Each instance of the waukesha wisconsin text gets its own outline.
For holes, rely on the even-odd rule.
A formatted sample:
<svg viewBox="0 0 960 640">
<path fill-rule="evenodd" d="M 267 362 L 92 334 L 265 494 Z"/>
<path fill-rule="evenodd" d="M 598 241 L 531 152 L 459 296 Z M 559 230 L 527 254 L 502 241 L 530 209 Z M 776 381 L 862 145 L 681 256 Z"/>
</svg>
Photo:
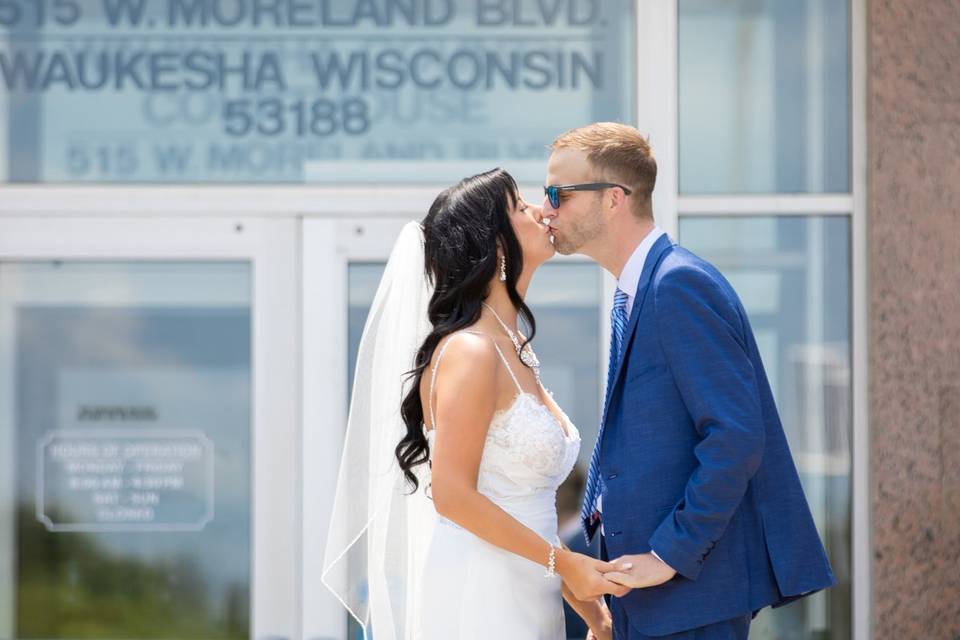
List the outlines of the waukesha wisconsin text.
<svg viewBox="0 0 960 640">
<path fill-rule="evenodd" d="M 483 46 L 447 48 L 420 45 L 411 49 L 374 47 L 346 51 L 324 48 L 307 51 L 310 70 L 319 89 L 350 92 L 412 88 L 476 90 L 523 89 L 529 90 L 601 88 L 604 71 L 603 51 L 584 52 L 563 47 L 511 50 Z M 138 49 L 63 51 L 32 47 L 28 50 L 0 51 L 0 79 L 8 92 L 43 92 L 53 88 L 73 91 L 136 90 L 151 92 L 180 91 L 241 91 L 286 90 L 288 85 L 280 53 L 276 51 L 146 50 Z"/>
</svg>

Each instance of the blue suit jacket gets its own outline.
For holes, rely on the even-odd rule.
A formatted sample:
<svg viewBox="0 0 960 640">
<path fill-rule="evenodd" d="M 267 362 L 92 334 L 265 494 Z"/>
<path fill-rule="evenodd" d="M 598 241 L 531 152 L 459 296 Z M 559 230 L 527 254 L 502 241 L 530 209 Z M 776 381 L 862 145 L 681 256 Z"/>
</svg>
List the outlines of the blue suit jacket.
<svg viewBox="0 0 960 640">
<path fill-rule="evenodd" d="M 662 586 L 633 590 L 620 600 L 635 630 L 648 635 L 675 633 L 757 611 L 767 605 L 777 606 L 836 583 L 813 521 L 777 411 L 747 315 L 734 290 L 715 267 L 675 244 L 665 234 L 653 245 L 643 268 L 624 339 L 623 353 L 609 390 L 600 457 L 605 543 L 610 557 L 654 551 L 679 573 Z"/>
</svg>

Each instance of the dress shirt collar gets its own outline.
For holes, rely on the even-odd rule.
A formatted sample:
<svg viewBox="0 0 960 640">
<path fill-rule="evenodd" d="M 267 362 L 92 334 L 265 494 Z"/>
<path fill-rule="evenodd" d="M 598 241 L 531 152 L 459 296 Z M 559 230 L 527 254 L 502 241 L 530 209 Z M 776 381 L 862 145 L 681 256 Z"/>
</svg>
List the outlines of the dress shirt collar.
<svg viewBox="0 0 960 640">
<path fill-rule="evenodd" d="M 662 229 L 655 225 L 639 244 L 625 264 L 618 280 L 618 288 L 626 293 L 631 301 L 635 295 L 644 266 L 649 252 L 657 240 L 665 233 Z"/>
</svg>

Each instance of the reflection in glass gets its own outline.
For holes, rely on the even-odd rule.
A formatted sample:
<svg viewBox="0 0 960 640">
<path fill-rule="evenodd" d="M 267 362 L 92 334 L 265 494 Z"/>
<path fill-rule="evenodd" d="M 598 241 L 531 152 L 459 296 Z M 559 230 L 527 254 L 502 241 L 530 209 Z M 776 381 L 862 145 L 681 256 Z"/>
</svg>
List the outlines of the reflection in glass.
<svg viewBox="0 0 960 640">
<path fill-rule="evenodd" d="M 0 523 L 0 638 L 248 638 L 250 630 L 251 484 L 251 331 L 250 266 L 245 263 L 192 263 L 19 261 L 0 263 L 0 440 L 0 509 L 13 515 Z"/>
<path fill-rule="evenodd" d="M 804 489 L 839 584 L 832 589 L 775 610 L 767 609 L 752 623 L 751 638 L 777 640 L 845 639 L 850 637 L 850 503 L 851 427 L 850 310 L 850 224 L 847 216 L 731 217 L 680 217 L 680 243 L 718 267 L 729 280 L 742 299 L 754 331 Z"/>
<path fill-rule="evenodd" d="M 541 373 L 544 384 L 578 427 L 583 443 L 577 465 L 558 492 L 558 507 L 561 536 L 572 546 L 583 544 L 578 517 L 585 476 L 598 426 L 600 370 L 599 324 L 602 283 L 600 269 L 592 263 L 554 261 L 544 265 L 535 274 L 526 299 L 536 319 L 537 331 L 534 341 L 535 350 L 542 364 Z M 348 371 L 351 389 L 356 354 L 366 317 L 384 267 L 384 263 L 354 263 L 349 266 L 348 277 L 349 322 L 348 335 L 349 344 Z M 572 638 L 583 638 L 587 632 L 573 612 L 567 611 L 568 634 Z M 350 619 L 350 639 L 363 638 L 359 628 Z"/>
<path fill-rule="evenodd" d="M 775 0 L 679 0 L 678 98 L 679 102 L 679 187 L 683 194 L 734 193 L 844 193 L 850 190 L 849 6 L 847 2 L 820 0 L 779 1 Z"/>
<path fill-rule="evenodd" d="M 561 131 L 590 121 L 630 120 L 636 93 L 634 0 L 579 2 L 478 2 L 474 0 L 362 2 L 340 0 L 123 2 L 64 0 L 0 1 L 0 150 L 0 183 L 236 183 L 451 182 L 503 163 L 522 181 L 541 181 L 549 142 Z"/>
</svg>

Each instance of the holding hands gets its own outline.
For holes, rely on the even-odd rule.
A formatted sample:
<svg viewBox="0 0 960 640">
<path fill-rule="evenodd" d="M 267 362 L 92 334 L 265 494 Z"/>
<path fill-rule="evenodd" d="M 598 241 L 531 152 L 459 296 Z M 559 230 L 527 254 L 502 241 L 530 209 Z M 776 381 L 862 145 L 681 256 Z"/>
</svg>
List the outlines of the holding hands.
<svg viewBox="0 0 960 640">
<path fill-rule="evenodd" d="M 624 597 L 631 589 L 651 587 L 665 583 L 676 575 L 676 571 L 652 553 L 622 556 L 608 563 L 563 547 L 557 549 L 555 557 L 556 570 L 562 578 L 564 597 L 588 625 L 590 631 L 586 640 L 612 640 L 612 621 L 610 612 L 601 596 L 609 594 L 618 597 Z"/>
<path fill-rule="evenodd" d="M 614 595 L 620 597 L 629 592 L 630 587 L 606 577 L 608 574 L 614 576 L 624 575 L 633 568 L 629 561 L 604 562 L 583 554 L 573 552 L 566 549 L 562 549 L 557 552 L 556 559 L 556 568 L 563 580 L 576 598 L 584 601 L 596 599 L 605 594 Z"/>
<path fill-rule="evenodd" d="M 564 549 L 557 554 L 557 570 L 573 594 L 580 600 L 591 600 L 606 594 L 621 597 L 634 588 L 646 588 L 661 585 L 676 576 L 676 571 L 652 553 L 633 555 L 625 555 L 612 561 L 606 562 Z"/>
</svg>

